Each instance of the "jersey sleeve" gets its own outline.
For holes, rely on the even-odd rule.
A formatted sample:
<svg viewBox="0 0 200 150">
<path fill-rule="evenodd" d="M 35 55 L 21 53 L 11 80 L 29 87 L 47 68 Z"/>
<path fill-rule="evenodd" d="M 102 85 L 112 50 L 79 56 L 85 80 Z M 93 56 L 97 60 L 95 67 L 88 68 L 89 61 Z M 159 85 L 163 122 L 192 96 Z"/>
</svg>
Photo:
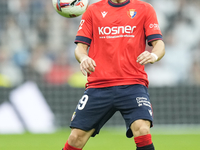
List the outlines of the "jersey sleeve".
<svg viewBox="0 0 200 150">
<path fill-rule="evenodd" d="M 93 34 L 92 29 L 93 31 L 92 22 L 92 16 L 91 9 L 89 6 L 88 8 L 83 15 L 79 26 L 78 30 L 75 40 L 76 45 L 78 43 L 83 43 L 88 45 L 89 46 L 90 46 L 92 39 L 92 32 Z"/>
<path fill-rule="evenodd" d="M 157 40 L 162 40 L 162 34 L 159 27 L 159 23 L 158 22 L 156 13 L 153 7 L 149 4 L 147 5 L 146 14 L 144 29 L 145 27 L 145 33 L 148 43 L 148 45 L 152 46 L 151 43 L 152 41 Z"/>
</svg>

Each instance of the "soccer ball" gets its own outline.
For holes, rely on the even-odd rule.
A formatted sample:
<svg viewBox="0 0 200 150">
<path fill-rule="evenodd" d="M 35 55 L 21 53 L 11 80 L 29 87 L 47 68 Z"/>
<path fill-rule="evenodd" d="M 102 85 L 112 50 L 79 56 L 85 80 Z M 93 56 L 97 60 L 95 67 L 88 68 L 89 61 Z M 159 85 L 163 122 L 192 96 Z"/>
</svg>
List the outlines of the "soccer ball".
<svg viewBox="0 0 200 150">
<path fill-rule="evenodd" d="M 88 0 L 52 0 L 53 5 L 56 11 L 62 16 L 69 18 L 73 18 L 81 15 L 86 11 L 88 4 Z"/>
</svg>

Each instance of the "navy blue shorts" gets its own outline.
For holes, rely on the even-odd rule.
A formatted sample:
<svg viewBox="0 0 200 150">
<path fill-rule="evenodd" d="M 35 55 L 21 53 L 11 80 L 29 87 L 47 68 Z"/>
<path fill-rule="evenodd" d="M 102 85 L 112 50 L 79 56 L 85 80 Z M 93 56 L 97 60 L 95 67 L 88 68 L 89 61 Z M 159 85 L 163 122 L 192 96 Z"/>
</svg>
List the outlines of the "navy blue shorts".
<svg viewBox="0 0 200 150">
<path fill-rule="evenodd" d="M 138 84 L 134 85 L 117 86 L 102 88 L 90 88 L 85 91 L 77 106 L 72 118 L 70 126 L 72 128 L 76 128 L 81 129 L 85 131 L 88 131 L 92 129 L 96 129 L 92 136 L 94 137 L 100 130 L 107 121 L 113 116 L 116 111 L 120 112 L 125 121 L 127 130 L 126 136 L 130 138 L 133 134 L 129 126 L 135 121 L 139 119 L 149 120 L 152 126 L 153 117 L 152 116 L 152 109 L 147 88 L 147 87 Z"/>
</svg>

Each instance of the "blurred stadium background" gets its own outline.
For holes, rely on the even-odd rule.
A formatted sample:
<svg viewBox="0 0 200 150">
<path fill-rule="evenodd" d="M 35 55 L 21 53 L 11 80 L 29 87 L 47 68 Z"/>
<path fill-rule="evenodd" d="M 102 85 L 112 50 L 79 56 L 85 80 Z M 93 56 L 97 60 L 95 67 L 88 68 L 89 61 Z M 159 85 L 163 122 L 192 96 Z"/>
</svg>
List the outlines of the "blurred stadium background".
<svg viewBox="0 0 200 150">
<path fill-rule="evenodd" d="M 4 104 L 8 104 L 20 121 L 24 129 L 28 129 L 26 122 L 19 109 L 13 101 L 11 95 L 12 91 L 28 82 L 34 83 L 38 88 L 50 109 L 54 117 L 53 125 L 57 128 L 68 128 L 72 115 L 78 101 L 81 97 L 83 93 L 86 80 L 79 71 L 79 65 L 75 59 L 74 54 L 75 43 L 73 43 L 79 24 L 81 18 L 68 19 L 61 16 L 55 11 L 50 0 L 1 0 L 0 3 L 0 95 L 0 134 L 6 134 L 3 130 L 10 119 L 5 116 L 11 113 L 7 110 L 3 111 Z M 147 65 L 146 70 L 149 75 L 150 84 L 149 91 L 154 112 L 154 122 L 155 130 L 162 126 L 167 127 L 166 133 L 177 130 L 184 126 L 184 131 L 191 131 L 188 129 L 195 129 L 194 133 L 200 133 L 196 130 L 200 125 L 200 0 L 145 0 L 153 5 L 157 13 L 163 35 L 163 38 L 166 45 L 166 54 L 162 60 L 152 65 Z M 118 112 L 105 126 L 114 127 L 124 126 L 124 121 Z M 33 107 L 37 112 L 37 105 L 29 105 L 28 102 L 26 106 L 29 110 Z M 13 124 L 12 128 L 16 129 Z M 26 98 L 27 102 L 30 99 Z"/>
</svg>

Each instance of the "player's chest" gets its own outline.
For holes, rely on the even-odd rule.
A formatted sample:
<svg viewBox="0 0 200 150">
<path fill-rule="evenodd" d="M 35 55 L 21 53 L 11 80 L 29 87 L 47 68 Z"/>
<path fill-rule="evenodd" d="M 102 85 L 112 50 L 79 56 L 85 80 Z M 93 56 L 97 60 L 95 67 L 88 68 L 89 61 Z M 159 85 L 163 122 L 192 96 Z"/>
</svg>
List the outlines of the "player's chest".
<svg viewBox="0 0 200 150">
<path fill-rule="evenodd" d="M 141 10 L 130 6 L 128 7 L 118 8 L 112 9 L 106 8 L 102 8 L 96 12 L 94 16 L 93 17 L 94 25 L 97 26 L 124 26 L 128 25 L 133 26 L 143 26 L 144 22 L 144 15 L 145 14 L 141 13 Z"/>
</svg>

